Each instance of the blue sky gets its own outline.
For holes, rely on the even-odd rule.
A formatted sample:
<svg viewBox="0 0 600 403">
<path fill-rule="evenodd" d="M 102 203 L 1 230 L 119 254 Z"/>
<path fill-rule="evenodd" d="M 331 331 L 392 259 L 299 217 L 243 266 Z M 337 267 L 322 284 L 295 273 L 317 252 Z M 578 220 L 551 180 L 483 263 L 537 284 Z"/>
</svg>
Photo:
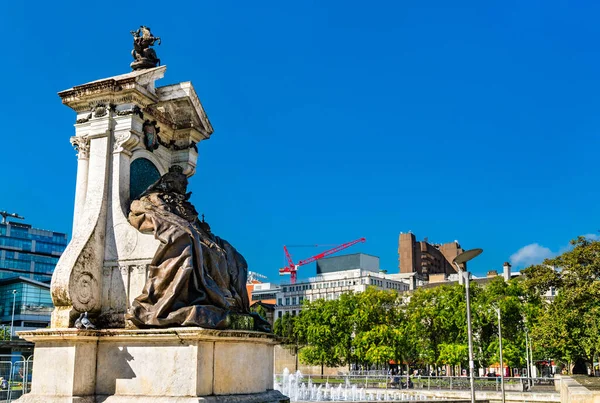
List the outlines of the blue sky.
<svg viewBox="0 0 600 403">
<path fill-rule="evenodd" d="M 517 267 L 563 250 L 573 236 L 598 232 L 600 97 L 600 3 L 543 1 L 451 2 L 444 1 L 156 2 L 87 3 L 66 1 L 0 5 L 0 34 L 3 54 L 2 139 L 0 209 L 22 214 L 33 226 L 71 233 L 76 157 L 69 142 L 76 114 L 60 102 L 57 92 L 79 84 L 129 71 L 131 40 L 129 32 L 143 23 L 164 40 L 156 50 L 168 70 L 159 86 L 191 79 L 214 127 L 213 137 L 199 145 L 198 173 L 191 180 L 192 200 L 215 232 L 230 241 L 246 256 L 251 268 L 278 282 L 277 269 L 283 265 L 283 244 L 337 244 L 365 236 L 368 242 L 347 250 L 380 255 L 382 268 L 396 273 L 398 233 L 410 231 L 435 243 L 457 240 L 466 248 L 481 247 L 485 252 L 469 265 L 477 276 L 512 258 Z M 296 260 L 309 256 L 319 248 L 293 248 Z M 300 278 L 315 274 L 312 266 L 301 271 Z"/>
</svg>

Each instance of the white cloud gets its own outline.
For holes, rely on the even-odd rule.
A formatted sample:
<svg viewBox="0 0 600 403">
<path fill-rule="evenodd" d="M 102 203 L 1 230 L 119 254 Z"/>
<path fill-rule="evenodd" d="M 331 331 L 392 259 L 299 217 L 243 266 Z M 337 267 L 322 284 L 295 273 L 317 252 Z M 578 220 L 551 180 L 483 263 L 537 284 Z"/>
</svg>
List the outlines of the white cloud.
<svg viewBox="0 0 600 403">
<path fill-rule="evenodd" d="M 532 243 L 521 248 L 515 253 L 510 256 L 510 261 L 513 266 L 518 266 L 525 267 L 530 265 L 543 263 L 543 259 L 555 257 L 573 249 L 573 245 L 569 244 L 559 248 L 558 252 L 552 252 L 549 248 L 542 246 L 537 243 Z M 591 241 L 600 241 L 600 233 L 590 233 L 582 236 Z"/>
<path fill-rule="evenodd" d="M 549 248 L 542 246 L 537 243 L 532 243 L 521 248 L 515 253 L 510 256 L 510 261 L 513 266 L 529 266 L 529 265 L 542 263 L 544 259 L 553 257 L 557 254 L 553 252 Z"/>
</svg>

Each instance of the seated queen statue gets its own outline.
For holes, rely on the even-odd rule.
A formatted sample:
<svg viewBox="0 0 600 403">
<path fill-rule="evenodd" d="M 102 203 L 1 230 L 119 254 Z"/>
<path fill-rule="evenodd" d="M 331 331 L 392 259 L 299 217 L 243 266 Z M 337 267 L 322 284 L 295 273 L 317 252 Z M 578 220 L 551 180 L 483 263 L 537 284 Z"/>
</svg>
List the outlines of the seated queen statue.
<svg viewBox="0 0 600 403">
<path fill-rule="evenodd" d="M 174 166 L 130 204 L 129 222 L 142 233 L 153 233 L 160 245 L 149 267 L 148 278 L 141 294 L 134 300 L 126 318 L 135 326 L 140 328 L 157 327 L 196 326 L 215 329 L 224 329 L 230 327 L 230 313 L 250 315 L 249 302 L 246 288 L 247 274 L 247 264 L 243 256 L 228 242 L 212 233 L 207 222 L 198 220 L 198 214 L 193 205 L 188 201 L 191 193 L 186 193 L 188 181 L 180 166 Z M 257 330 L 268 331 L 268 323 L 253 314 Z"/>
</svg>

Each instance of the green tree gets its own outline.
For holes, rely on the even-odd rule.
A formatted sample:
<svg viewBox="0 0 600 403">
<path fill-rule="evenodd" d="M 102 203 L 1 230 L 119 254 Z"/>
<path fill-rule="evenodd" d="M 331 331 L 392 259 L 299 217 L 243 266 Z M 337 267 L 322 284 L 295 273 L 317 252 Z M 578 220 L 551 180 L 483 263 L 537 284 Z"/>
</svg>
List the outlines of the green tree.
<svg viewBox="0 0 600 403">
<path fill-rule="evenodd" d="M 450 365 L 452 369 L 452 376 L 456 375 L 455 367 L 468 361 L 468 346 L 464 344 L 446 343 L 442 343 L 439 347 L 439 356 L 438 361 L 443 364 Z"/>
<path fill-rule="evenodd" d="M 355 318 L 354 316 L 358 309 L 359 294 L 355 294 L 352 292 L 347 292 L 340 295 L 339 299 L 335 302 L 331 301 L 333 307 L 336 311 L 336 320 L 334 324 L 335 328 L 334 330 L 337 335 L 337 343 L 335 347 L 335 353 L 345 365 L 349 365 L 355 361 L 355 357 L 353 344 L 356 328 Z"/>
<path fill-rule="evenodd" d="M 353 315 L 354 328 L 354 338 L 353 343 L 356 359 L 363 364 L 373 364 L 386 365 L 391 360 L 400 361 L 408 357 L 408 351 L 405 334 L 403 312 L 400 308 L 400 303 L 397 292 L 379 290 L 369 287 L 365 292 L 356 295 L 356 309 Z"/>
<path fill-rule="evenodd" d="M 300 352 L 300 358 L 301 362 L 311 365 L 320 365 L 322 375 L 324 366 L 336 366 L 343 365 L 344 362 L 339 353 L 339 345 L 342 344 L 342 337 L 339 333 L 339 324 L 340 320 L 337 309 L 338 301 L 327 301 L 320 299 L 315 301 L 305 303 L 301 312 L 296 321 L 294 329 L 299 341 L 306 345 Z"/>
<path fill-rule="evenodd" d="M 292 343 L 297 339 L 297 335 L 295 331 L 295 325 L 297 317 L 293 316 L 287 311 L 282 317 L 277 319 L 274 324 L 273 328 L 273 332 L 277 335 L 281 337 L 284 344 L 288 344 Z"/>
<path fill-rule="evenodd" d="M 411 354 L 410 361 L 436 365 L 440 363 L 440 349 L 442 344 L 466 344 L 467 340 L 466 313 L 466 306 L 464 290 L 464 286 L 458 285 L 442 285 L 437 287 L 417 289 L 410 297 L 410 301 L 404 305 L 404 313 L 406 320 L 406 342 L 410 347 Z M 478 292 L 477 287 L 472 287 L 471 291 L 474 295 Z"/>
<path fill-rule="evenodd" d="M 495 277 L 478 293 L 473 305 L 474 329 L 478 341 L 475 355 L 481 366 L 489 366 L 499 362 L 498 349 L 498 319 L 496 309 L 500 307 L 503 338 L 504 361 L 510 366 L 518 367 L 525 364 L 526 349 L 525 344 L 525 329 L 528 323 L 533 320 L 530 316 L 537 312 L 529 306 L 532 302 L 528 302 L 522 280 L 518 278 L 513 278 L 507 282 L 501 277 Z M 533 302 L 537 304 L 537 300 Z"/>
<path fill-rule="evenodd" d="M 532 332 L 533 343 L 540 344 L 547 350 L 566 360 L 572 361 L 582 358 L 588 365 L 592 364 L 600 349 L 600 242 L 580 237 L 571 241 L 572 249 L 554 258 L 545 260 L 542 265 L 534 265 L 523 271 L 525 275 L 525 287 L 531 294 L 539 296 L 545 293 L 552 287 L 558 288 L 558 294 L 551 303 L 544 307 L 537 323 Z"/>
</svg>

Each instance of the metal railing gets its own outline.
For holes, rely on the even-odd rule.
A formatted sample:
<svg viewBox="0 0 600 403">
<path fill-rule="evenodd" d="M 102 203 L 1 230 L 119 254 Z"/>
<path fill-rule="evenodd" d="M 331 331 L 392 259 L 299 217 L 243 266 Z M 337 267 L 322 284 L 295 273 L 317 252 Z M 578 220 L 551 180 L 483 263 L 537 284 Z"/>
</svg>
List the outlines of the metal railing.
<svg viewBox="0 0 600 403">
<path fill-rule="evenodd" d="M 17 399 L 27 392 L 31 390 L 31 377 L 33 361 L 33 357 L 25 358 L 24 356 L 15 354 L 0 355 L 0 402 L 5 403 L 9 403 Z"/>
<path fill-rule="evenodd" d="M 445 376 L 410 376 L 408 380 L 406 376 L 374 373 L 379 371 L 365 371 L 365 374 L 339 375 L 302 375 L 302 382 L 307 383 L 335 386 L 342 385 L 348 386 L 357 385 L 357 387 L 388 389 L 441 390 L 470 390 L 470 384 L 469 377 L 463 376 L 459 377 Z M 555 392 L 555 383 L 560 382 L 560 378 L 538 378 L 516 377 L 504 377 L 506 392 L 545 392 L 550 393 Z M 500 377 L 475 377 L 475 391 L 501 391 Z M 281 382 L 284 376 L 280 374 L 275 376 L 275 382 Z"/>
</svg>

